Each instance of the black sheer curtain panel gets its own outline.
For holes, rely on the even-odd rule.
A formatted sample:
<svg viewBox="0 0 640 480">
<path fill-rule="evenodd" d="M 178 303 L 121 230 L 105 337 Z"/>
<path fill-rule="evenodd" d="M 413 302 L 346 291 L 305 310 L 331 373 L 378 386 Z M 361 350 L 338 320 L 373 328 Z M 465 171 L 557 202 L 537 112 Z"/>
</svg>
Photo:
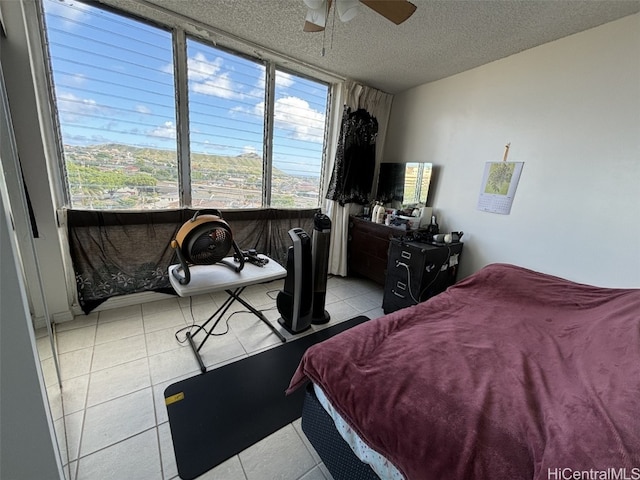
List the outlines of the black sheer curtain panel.
<svg viewBox="0 0 640 480">
<path fill-rule="evenodd" d="M 122 212 L 71 210 L 67 211 L 68 235 L 80 306 L 86 314 L 111 297 L 147 291 L 174 293 L 169 281 L 168 266 L 178 263 L 174 249 L 170 245 L 181 225 L 193 216 L 196 210 L 181 209 L 166 211 L 142 212 Z M 272 209 L 222 211 L 222 216 L 230 225 L 234 239 L 242 250 L 254 249 L 267 255 L 284 266 L 288 247 L 292 243 L 287 232 L 292 228 L 299 227 L 312 234 L 314 216 L 320 209 L 288 210 Z"/>
<path fill-rule="evenodd" d="M 350 107 L 344 106 L 341 128 L 337 146 L 334 167 L 326 198 L 337 202 L 343 206 L 347 203 L 356 203 L 365 204 L 369 202 L 369 196 L 371 192 L 375 167 L 376 138 L 378 131 L 378 121 L 363 108 L 353 111 Z"/>
</svg>

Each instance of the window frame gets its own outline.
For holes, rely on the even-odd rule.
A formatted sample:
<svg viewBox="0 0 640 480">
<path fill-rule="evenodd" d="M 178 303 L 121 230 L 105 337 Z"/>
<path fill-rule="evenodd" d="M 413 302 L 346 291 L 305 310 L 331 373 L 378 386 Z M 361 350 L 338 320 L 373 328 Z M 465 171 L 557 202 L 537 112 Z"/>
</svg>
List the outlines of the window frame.
<svg viewBox="0 0 640 480">
<path fill-rule="evenodd" d="M 188 63 L 187 43 L 189 39 L 264 66 L 265 72 L 263 148 L 262 157 L 262 204 L 260 208 L 271 208 L 272 186 L 273 149 L 276 71 L 291 74 L 327 87 L 325 103 L 324 128 L 320 174 L 318 180 L 318 190 L 317 207 L 321 207 L 326 187 L 329 141 L 332 113 L 332 99 L 336 81 L 343 80 L 328 72 L 324 72 L 289 58 L 279 61 L 277 55 L 262 47 L 218 31 L 214 28 L 165 9 L 151 8 L 148 16 L 138 12 L 132 13 L 104 1 L 98 3 L 76 0 L 91 6 L 164 30 L 171 34 L 172 46 L 176 122 L 176 154 L 178 177 L 178 191 L 180 208 L 191 208 L 193 202 L 191 175 L 191 155 L 189 109 Z M 50 101 L 54 111 L 55 137 L 59 171 L 62 175 L 62 200 L 64 207 L 72 209 L 65 159 L 62 132 L 57 106 L 51 57 L 49 48 L 44 5 L 40 1 L 44 48 L 47 64 L 47 72 Z M 123 211 L 140 212 L 146 210 L 134 208 Z M 293 209 L 309 208 L 300 206 Z"/>
</svg>

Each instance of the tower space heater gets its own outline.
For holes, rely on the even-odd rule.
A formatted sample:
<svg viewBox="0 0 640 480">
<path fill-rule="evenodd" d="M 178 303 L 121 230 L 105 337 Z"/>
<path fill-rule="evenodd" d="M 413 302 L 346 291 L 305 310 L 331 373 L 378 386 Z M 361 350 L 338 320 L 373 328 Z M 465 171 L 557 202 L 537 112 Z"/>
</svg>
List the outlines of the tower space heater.
<svg viewBox="0 0 640 480">
<path fill-rule="evenodd" d="M 326 214 L 317 213 L 314 217 L 314 228 L 312 245 L 313 265 L 313 289 L 312 324 L 323 324 L 329 322 L 330 318 L 329 314 L 325 309 L 327 281 L 331 226 L 331 220 Z"/>
<path fill-rule="evenodd" d="M 292 228 L 288 233 L 294 244 L 288 249 L 287 260 L 287 274 L 284 284 L 284 289 L 279 292 L 276 298 L 276 304 L 281 317 L 277 320 L 286 330 L 293 334 L 304 331 L 311 325 L 312 317 L 312 291 L 313 275 L 311 238 L 302 228 Z"/>
</svg>

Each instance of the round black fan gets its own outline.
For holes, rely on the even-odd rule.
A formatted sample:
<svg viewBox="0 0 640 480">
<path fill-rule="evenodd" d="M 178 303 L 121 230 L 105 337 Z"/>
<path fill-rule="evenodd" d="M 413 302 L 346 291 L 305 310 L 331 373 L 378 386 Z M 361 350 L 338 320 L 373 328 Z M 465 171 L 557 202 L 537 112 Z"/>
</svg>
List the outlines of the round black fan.
<svg viewBox="0 0 640 480">
<path fill-rule="evenodd" d="M 176 234 L 176 238 L 171 242 L 171 246 L 175 249 L 181 266 L 173 270 L 173 274 L 181 284 L 188 284 L 190 280 L 189 264 L 194 265 L 209 265 L 217 263 L 222 263 L 239 272 L 244 268 L 244 256 L 233 238 L 231 229 L 218 210 L 197 211 L 192 218 L 183 224 Z M 238 261 L 238 265 L 224 260 L 232 248 L 235 252 L 234 256 Z M 185 275 L 180 275 L 183 270 Z"/>
</svg>

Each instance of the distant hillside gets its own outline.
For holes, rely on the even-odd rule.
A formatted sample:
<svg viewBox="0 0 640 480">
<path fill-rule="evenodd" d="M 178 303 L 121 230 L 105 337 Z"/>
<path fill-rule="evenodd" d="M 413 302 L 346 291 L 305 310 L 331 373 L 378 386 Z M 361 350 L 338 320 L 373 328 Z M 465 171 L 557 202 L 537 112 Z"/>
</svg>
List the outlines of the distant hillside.
<svg viewBox="0 0 640 480">
<path fill-rule="evenodd" d="M 65 146 L 65 163 L 71 204 L 75 207 L 95 209 L 126 209 L 173 208 L 180 204 L 176 152 L 160 149 L 135 147 L 118 144 L 102 144 L 87 146 Z M 218 208 L 253 208 L 262 205 L 262 191 L 264 187 L 262 158 L 254 153 L 248 153 L 236 156 L 210 155 L 196 153 L 191 156 L 191 205 L 206 205 Z M 318 203 L 318 178 L 290 175 L 274 167 L 271 184 L 271 205 L 288 208 L 301 207 L 315 207 Z"/>
<path fill-rule="evenodd" d="M 102 145 L 78 146 L 69 145 L 65 146 L 66 161 L 84 167 L 95 167 L 103 169 L 120 168 L 126 167 L 141 173 L 147 173 L 160 180 L 173 180 L 177 179 L 176 151 L 148 148 L 136 147 L 119 144 L 100 144 Z M 227 177 L 237 175 L 261 178 L 263 169 L 262 158 L 254 153 L 248 153 L 235 156 L 227 156 L 196 153 L 191 154 L 193 180 L 212 180 L 222 175 Z M 286 173 L 274 167 L 273 175 L 277 177 L 290 177 Z"/>
</svg>

